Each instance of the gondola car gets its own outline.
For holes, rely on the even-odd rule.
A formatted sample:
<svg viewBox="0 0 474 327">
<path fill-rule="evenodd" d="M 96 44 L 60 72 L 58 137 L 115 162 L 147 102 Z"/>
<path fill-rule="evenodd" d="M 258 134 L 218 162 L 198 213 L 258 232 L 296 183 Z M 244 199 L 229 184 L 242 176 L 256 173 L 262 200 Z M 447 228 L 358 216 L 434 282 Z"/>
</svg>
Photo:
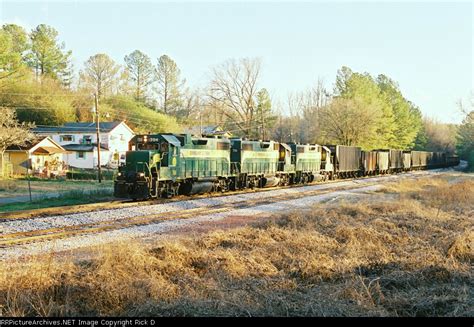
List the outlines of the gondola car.
<svg viewBox="0 0 474 327">
<path fill-rule="evenodd" d="M 390 149 L 389 152 L 389 168 L 391 173 L 397 173 L 403 171 L 404 166 L 403 165 L 403 151 L 401 150 Z"/>
<path fill-rule="evenodd" d="M 429 153 L 425 151 L 411 151 L 411 164 L 412 170 L 422 170 L 427 168 L 428 156 Z"/>
<path fill-rule="evenodd" d="M 459 156 L 455 155 L 450 155 L 446 157 L 446 166 L 450 167 L 451 166 L 456 166 L 460 164 L 460 160 Z"/>
<path fill-rule="evenodd" d="M 386 174 L 388 173 L 390 168 L 389 161 L 389 151 L 387 150 L 377 150 L 377 173 L 380 174 Z"/>
<path fill-rule="evenodd" d="M 411 152 L 409 151 L 403 151 L 402 158 L 403 156 L 403 171 L 409 171 L 411 168 Z"/>
<path fill-rule="evenodd" d="M 431 152 L 427 164 L 429 169 L 445 167 L 447 163 L 446 158 L 446 154 L 442 152 Z"/>
<path fill-rule="evenodd" d="M 334 167 L 334 176 L 337 178 L 342 178 L 357 177 L 362 173 L 363 169 L 361 166 L 361 148 L 359 147 L 338 145 L 327 145 L 331 152 L 332 160 Z"/>
<path fill-rule="evenodd" d="M 364 176 L 375 175 L 377 172 L 377 151 L 362 151 L 361 156 L 363 171 Z"/>
</svg>

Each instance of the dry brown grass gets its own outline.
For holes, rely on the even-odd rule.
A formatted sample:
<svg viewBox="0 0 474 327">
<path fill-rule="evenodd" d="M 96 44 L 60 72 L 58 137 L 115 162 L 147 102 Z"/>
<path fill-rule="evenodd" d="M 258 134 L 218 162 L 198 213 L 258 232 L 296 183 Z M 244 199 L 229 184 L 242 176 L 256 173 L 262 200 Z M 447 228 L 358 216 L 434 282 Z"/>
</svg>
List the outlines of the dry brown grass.
<svg viewBox="0 0 474 327">
<path fill-rule="evenodd" d="M 310 212 L 294 212 L 251 226 L 225 231 L 216 231 L 198 237 L 162 242 L 147 249 L 140 244 L 117 244 L 97 249 L 97 256 L 89 260 L 56 260 L 52 258 L 1 266 L 0 301 L 5 315 L 77 315 L 248 316 L 474 316 L 473 242 L 474 180 L 453 183 L 443 180 L 425 180 L 403 186 L 403 192 L 395 185 L 390 192 L 400 192 L 399 201 L 344 204 L 314 207 Z"/>
</svg>

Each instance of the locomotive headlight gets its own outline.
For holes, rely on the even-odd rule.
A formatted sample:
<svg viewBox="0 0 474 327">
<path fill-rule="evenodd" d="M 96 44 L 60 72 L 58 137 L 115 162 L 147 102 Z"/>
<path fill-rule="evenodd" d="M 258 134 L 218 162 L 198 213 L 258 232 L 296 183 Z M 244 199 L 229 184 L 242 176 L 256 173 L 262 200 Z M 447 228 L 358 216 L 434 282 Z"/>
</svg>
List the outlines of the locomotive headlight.
<svg viewBox="0 0 474 327">
<path fill-rule="evenodd" d="M 122 173 L 120 172 L 119 171 L 117 175 L 118 177 L 122 176 Z"/>
<path fill-rule="evenodd" d="M 139 177 L 144 177 L 145 175 L 143 172 L 141 173 L 139 173 Z"/>
</svg>

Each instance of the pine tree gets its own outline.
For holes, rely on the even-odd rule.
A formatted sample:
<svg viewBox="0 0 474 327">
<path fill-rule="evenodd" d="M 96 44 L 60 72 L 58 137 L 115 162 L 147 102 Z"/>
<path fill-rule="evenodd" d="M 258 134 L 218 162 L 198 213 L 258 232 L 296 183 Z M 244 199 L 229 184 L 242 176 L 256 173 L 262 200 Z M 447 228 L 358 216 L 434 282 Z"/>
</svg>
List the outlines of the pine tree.
<svg viewBox="0 0 474 327">
<path fill-rule="evenodd" d="M 28 63 L 35 71 L 37 78 L 40 79 L 44 76 L 48 76 L 54 79 L 61 80 L 62 77 L 69 76 L 69 71 L 71 70 L 70 59 L 72 52 L 70 51 L 65 51 L 65 46 L 64 42 L 60 43 L 58 39 L 58 32 L 53 28 L 44 24 L 40 24 L 34 29 L 32 31 L 30 35 L 31 43 L 31 51 L 28 57 Z"/>
<path fill-rule="evenodd" d="M 155 80 L 156 76 L 156 72 L 150 58 L 145 54 L 139 50 L 135 50 L 124 58 L 124 59 L 129 76 L 129 78 L 132 82 L 134 91 L 134 96 L 137 101 L 143 102 L 147 99 L 148 88 Z"/>
<path fill-rule="evenodd" d="M 158 106 L 163 110 L 165 114 L 175 114 L 179 110 L 182 105 L 182 90 L 185 80 L 182 80 L 180 76 L 180 71 L 175 61 L 166 55 L 162 55 L 158 60 L 156 70 L 157 88 L 157 92 L 159 96 Z"/>
</svg>

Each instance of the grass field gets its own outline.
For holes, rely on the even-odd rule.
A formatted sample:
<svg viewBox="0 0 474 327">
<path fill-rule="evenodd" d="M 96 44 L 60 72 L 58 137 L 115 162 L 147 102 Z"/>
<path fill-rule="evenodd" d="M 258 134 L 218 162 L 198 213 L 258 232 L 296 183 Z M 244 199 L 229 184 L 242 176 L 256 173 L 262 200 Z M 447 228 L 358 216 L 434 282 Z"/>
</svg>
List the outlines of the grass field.
<svg viewBox="0 0 474 327">
<path fill-rule="evenodd" d="M 32 194 L 38 194 L 50 192 L 64 192 L 82 189 L 109 188 L 113 186 L 113 181 L 109 180 L 104 180 L 100 184 L 96 181 L 86 181 L 64 180 L 49 180 L 35 179 L 31 181 Z M 9 197 L 24 196 L 28 195 L 28 181 L 23 178 L 19 179 L 12 179 L 0 180 L 0 198 L 5 197 Z"/>
<path fill-rule="evenodd" d="M 29 194 L 28 187 L 28 181 L 24 179 L 9 179 L 7 180 L 0 180 L 0 212 L 5 212 L 36 209 L 61 206 L 65 206 L 83 204 L 98 202 L 113 199 L 113 181 L 109 180 L 103 180 L 101 184 L 96 181 L 55 180 L 47 180 L 35 179 L 30 182 L 31 183 L 33 202 L 27 202 Z M 2 199 L 9 200 L 2 203 Z"/>
<path fill-rule="evenodd" d="M 77 205 L 100 202 L 103 201 L 109 201 L 115 199 L 113 196 L 113 189 L 109 188 L 100 188 L 94 189 L 80 189 L 60 192 L 57 196 L 51 197 L 44 197 L 40 196 L 35 198 L 32 202 L 17 202 L 4 204 L 0 204 L 0 212 L 7 212 L 38 209 Z"/>
<path fill-rule="evenodd" d="M 200 235 L 178 237 L 146 247 L 139 243 L 119 243 L 92 250 L 91 258 L 68 256 L 40 258 L 0 265 L 0 302 L 5 316 L 96 315 L 222 316 L 474 316 L 474 273 L 472 267 L 474 260 L 474 206 L 474 182 L 472 178 L 434 178 L 390 184 L 385 191 L 372 194 L 369 200 L 353 203 L 321 204 L 302 212 L 291 212 L 242 228 L 215 231 Z"/>
</svg>

